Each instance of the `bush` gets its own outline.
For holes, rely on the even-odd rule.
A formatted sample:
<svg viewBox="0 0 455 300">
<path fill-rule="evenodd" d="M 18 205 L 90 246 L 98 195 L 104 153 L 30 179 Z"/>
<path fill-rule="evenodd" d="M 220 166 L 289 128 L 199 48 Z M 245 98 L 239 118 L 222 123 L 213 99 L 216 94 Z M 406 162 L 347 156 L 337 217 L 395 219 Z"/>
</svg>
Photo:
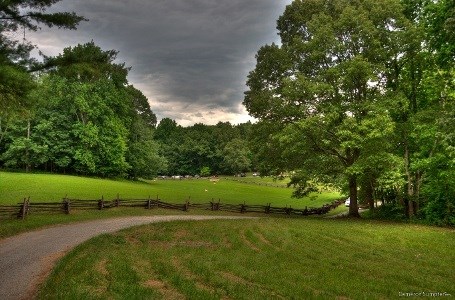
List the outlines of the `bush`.
<svg viewBox="0 0 455 300">
<path fill-rule="evenodd" d="M 451 192 L 452 188 L 448 188 L 450 190 L 440 191 L 430 199 L 424 209 L 426 219 L 430 224 L 455 226 L 455 194 Z"/>
<path fill-rule="evenodd" d="M 455 181 L 453 172 L 448 173 L 444 172 L 441 172 L 438 177 L 428 182 L 425 186 L 423 193 L 427 201 L 426 205 L 423 210 L 426 219 L 430 224 L 455 226 Z"/>
<path fill-rule="evenodd" d="M 209 167 L 205 166 L 206 167 L 202 167 L 200 171 L 200 176 L 205 177 L 207 177 L 211 175 L 211 169 Z"/>
<path fill-rule="evenodd" d="M 376 208 L 372 213 L 369 209 L 366 213 L 362 214 L 368 218 L 379 219 L 398 221 L 402 221 L 407 220 L 407 218 L 404 212 L 405 210 L 401 205 L 395 204 L 391 204 L 389 205 L 383 205 L 378 208 Z"/>
</svg>

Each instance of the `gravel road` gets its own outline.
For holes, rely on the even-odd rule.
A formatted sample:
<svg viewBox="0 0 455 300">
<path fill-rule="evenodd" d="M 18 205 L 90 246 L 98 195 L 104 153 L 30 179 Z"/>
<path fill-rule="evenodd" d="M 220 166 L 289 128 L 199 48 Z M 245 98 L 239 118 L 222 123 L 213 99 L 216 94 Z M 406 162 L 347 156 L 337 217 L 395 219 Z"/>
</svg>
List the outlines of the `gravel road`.
<svg viewBox="0 0 455 300">
<path fill-rule="evenodd" d="M 125 217 L 112 219 L 98 220 L 58 226 L 25 233 L 15 236 L 0 240 L 0 299 L 4 300 L 15 299 L 27 299 L 34 298 L 38 285 L 43 282 L 52 269 L 56 262 L 60 258 L 71 249 L 77 245 L 95 236 L 105 233 L 111 233 L 121 229 L 143 224 L 181 220 L 239 219 L 245 217 L 215 216 L 183 216 L 153 216 Z"/>
</svg>

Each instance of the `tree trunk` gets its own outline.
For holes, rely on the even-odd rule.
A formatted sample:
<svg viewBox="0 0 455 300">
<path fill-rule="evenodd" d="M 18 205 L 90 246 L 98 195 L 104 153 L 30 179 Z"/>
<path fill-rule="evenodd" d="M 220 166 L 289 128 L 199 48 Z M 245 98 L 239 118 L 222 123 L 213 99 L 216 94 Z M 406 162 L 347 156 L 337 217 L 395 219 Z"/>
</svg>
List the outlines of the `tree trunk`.
<svg viewBox="0 0 455 300">
<path fill-rule="evenodd" d="M 357 193 L 357 179 L 356 175 L 351 175 L 349 178 L 350 201 L 349 212 L 349 216 L 359 218 L 360 216 L 359 211 L 358 213 Z"/>
<path fill-rule="evenodd" d="M 26 173 L 30 172 L 31 168 L 30 161 L 29 147 L 30 143 L 28 143 L 28 145 L 26 147 Z M 28 119 L 27 128 L 27 138 L 28 142 L 30 141 L 31 129 L 30 119 Z"/>
<path fill-rule="evenodd" d="M 373 210 L 375 206 L 373 192 L 374 192 L 373 185 L 370 179 L 366 184 L 365 187 L 365 197 L 368 204 L 370 210 Z"/>
<path fill-rule="evenodd" d="M 410 218 L 411 218 L 415 215 L 414 202 L 413 203 L 414 195 L 414 183 L 413 176 L 409 168 L 410 164 L 409 150 L 407 144 L 405 147 L 405 158 L 404 156 L 405 163 L 405 167 L 407 179 L 407 186 L 406 207 L 406 215 Z"/>
</svg>

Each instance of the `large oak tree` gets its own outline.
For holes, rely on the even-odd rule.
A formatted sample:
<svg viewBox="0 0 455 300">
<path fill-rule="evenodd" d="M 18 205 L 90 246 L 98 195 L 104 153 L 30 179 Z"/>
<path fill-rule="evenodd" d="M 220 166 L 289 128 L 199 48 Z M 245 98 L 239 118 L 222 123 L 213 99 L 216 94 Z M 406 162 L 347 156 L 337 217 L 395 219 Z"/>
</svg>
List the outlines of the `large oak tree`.
<svg viewBox="0 0 455 300">
<path fill-rule="evenodd" d="M 303 187 L 323 178 L 331 172 L 342 174 L 346 179 L 351 201 L 349 212 L 350 216 L 358 216 L 357 193 L 359 179 L 371 165 L 372 158 L 387 150 L 389 138 L 395 129 L 388 110 L 392 97 L 387 92 L 386 66 L 391 57 L 400 53 L 400 41 L 408 25 L 399 3 L 395 0 L 367 1 L 329 0 L 297 0 L 288 6 L 277 22 L 282 45 L 267 45 L 258 50 L 256 67 L 249 75 L 247 84 L 250 90 L 246 92 L 244 103 L 249 113 L 260 120 L 279 122 L 283 124 L 281 131 L 275 135 L 285 145 L 282 155 L 289 155 L 287 168 L 300 170 Z"/>
</svg>

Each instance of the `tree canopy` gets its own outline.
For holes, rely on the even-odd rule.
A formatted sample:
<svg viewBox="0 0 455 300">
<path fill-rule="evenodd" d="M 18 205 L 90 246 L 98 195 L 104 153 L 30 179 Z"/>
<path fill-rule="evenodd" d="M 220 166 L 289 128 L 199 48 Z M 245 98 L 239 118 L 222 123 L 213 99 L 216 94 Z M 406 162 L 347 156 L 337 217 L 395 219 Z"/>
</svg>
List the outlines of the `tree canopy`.
<svg viewBox="0 0 455 300">
<path fill-rule="evenodd" d="M 406 208 L 408 215 L 416 215 L 418 204 L 430 201 L 420 198 L 422 185 L 429 182 L 425 168 L 441 144 L 436 136 L 441 124 L 453 121 L 446 113 L 435 115 L 436 111 L 449 113 L 453 92 L 453 32 L 453 1 L 411 1 L 385 0 L 378 1 L 318 0 L 296 1 L 289 5 L 277 23 L 282 45 L 265 45 L 256 53 L 257 65 L 249 74 L 247 84 L 249 89 L 245 94 L 244 104 L 251 115 L 259 119 L 263 132 L 268 134 L 270 142 L 263 142 L 256 148 L 263 149 L 273 142 L 276 154 L 266 158 L 268 169 L 297 170 L 297 174 L 292 182 L 297 186 L 297 195 L 303 195 L 315 189 L 314 183 L 329 182 L 342 182 L 341 187 L 349 191 L 351 200 L 350 216 L 358 216 L 357 205 L 358 190 L 369 203 L 382 191 L 391 190 Z"/>
<path fill-rule="evenodd" d="M 153 139 L 153 133 L 156 123 L 156 115 L 152 112 L 146 97 L 138 90 L 128 83 L 127 78 L 128 68 L 114 62 L 117 51 L 110 50 L 106 51 L 91 42 L 85 44 L 66 48 L 56 57 L 46 59 L 53 66 L 35 82 L 36 86 L 27 96 L 34 104 L 24 118 L 19 118 L 12 123 L 11 128 L 0 145 L 5 151 L 0 157 L 4 165 L 17 168 L 25 166 L 27 170 L 34 168 L 60 172 L 67 172 L 108 177 L 127 176 L 133 178 L 154 176 L 165 168 L 166 162 L 158 154 L 159 146 Z"/>
</svg>

